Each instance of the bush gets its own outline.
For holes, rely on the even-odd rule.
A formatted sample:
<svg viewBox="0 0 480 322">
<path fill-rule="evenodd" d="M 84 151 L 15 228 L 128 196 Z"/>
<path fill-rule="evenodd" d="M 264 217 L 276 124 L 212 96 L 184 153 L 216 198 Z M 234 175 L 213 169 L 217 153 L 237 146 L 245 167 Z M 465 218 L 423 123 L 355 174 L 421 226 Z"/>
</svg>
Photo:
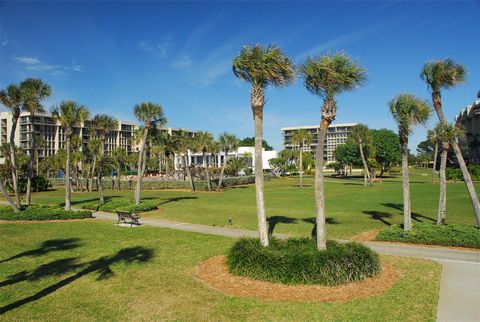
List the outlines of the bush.
<svg viewBox="0 0 480 322">
<path fill-rule="evenodd" d="M 463 181 L 463 176 L 460 169 L 458 168 L 446 168 L 446 176 L 447 180 L 452 181 Z M 480 181 L 480 165 L 468 165 L 468 170 L 470 174 L 473 181 Z"/>
<path fill-rule="evenodd" d="M 92 211 L 80 211 L 66 210 L 57 206 L 37 205 L 33 205 L 22 210 L 18 213 L 16 213 L 10 208 L 0 208 L 0 219 L 3 220 L 15 221 L 18 220 L 56 220 L 77 219 L 92 218 Z"/>
<path fill-rule="evenodd" d="M 398 225 L 393 225 L 388 228 L 383 230 L 377 235 L 376 240 L 385 241 L 395 241 L 411 243 L 450 246 L 455 246 L 473 248 L 480 248 L 480 229 L 473 226 L 462 224 L 440 225 L 429 223 L 416 223 L 413 227 L 411 231 L 406 232 Z"/>
<path fill-rule="evenodd" d="M 36 192 L 47 191 L 52 187 L 52 183 L 46 177 L 40 176 L 36 176 L 32 178 L 32 183 L 31 188 L 32 192 Z M 20 193 L 25 193 L 27 189 L 27 179 L 23 178 L 19 179 L 18 188 Z M 8 189 L 8 190 L 13 193 L 13 187 L 9 184 Z"/>
<path fill-rule="evenodd" d="M 98 210 L 108 212 L 115 212 L 118 210 L 133 212 L 144 212 L 154 210 L 158 208 L 156 204 L 151 202 L 145 201 L 141 201 L 140 205 L 135 205 L 134 201 L 124 200 L 110 200 L 101 205 L 97 202 L 86 203 L 82 205 L 82 209 L 88 209 L 98 211 Z"/>
<path fill-rule="evenodd" d="M 374 276 L 379 273 L 381 269 L 378 255 L 368 248 L 358 243 L 353 242 L 342 244 L 332 241 L 327 241 L 327 250 L 318 252 L 314 240 L 305 238 L 297 239 L 279 240 L 272 238 L 269 247 L 262 247 L 259 239 L 243 238 L 236 242 L 229 252 L 227 259 L 227 265 L 230 272 L 235 275 L 246 276 L 254 279 L 287 284 L 307 284 L 338 285 Z"/>
</svg>

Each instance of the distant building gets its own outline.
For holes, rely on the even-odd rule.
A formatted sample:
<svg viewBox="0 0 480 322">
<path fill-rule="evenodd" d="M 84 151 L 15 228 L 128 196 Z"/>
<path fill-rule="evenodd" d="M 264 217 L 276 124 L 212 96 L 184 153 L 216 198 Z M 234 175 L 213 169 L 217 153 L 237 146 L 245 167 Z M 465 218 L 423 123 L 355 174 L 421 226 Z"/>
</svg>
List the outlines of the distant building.
<svg viewBox="0 0 480 322">
<path fill-rule="evenodd" d="M 331 124 L 328 128 L 326 138 L 324 144 L 324 159 L 327 164 L 335 161 L 333 153 L 338 145 L 345 144 L 347 139 L 350 135 L 352 130 L 358 123 L 340 123 L 336 124 Z M 305 129 L 313 134 L 313 139 L 311 145 L 302 145 L 301 149 L 306 152 L 311 152 L 315 158 L 315 155 L 318 143 L 318 133 L 319 125 L 314 126 L 308 126 L 286 127 L 281 129 L 283 134 L 283 145 L 285 149 L 298 149 L 300 148 L 298 144 L 296 145 L 292 143 L 292 137 L 295 131 L 301 129 Z"/>
<path fill-rule="evenodd" d="M 465 131 L 466 136 L 466 140 L 465 144 L 461 144 L 463 148 L 465 155 L 469 162 L 474 163 L 480 163 L 480 90 L 477 94 L 477 98 L 473 104 L 469 105 L 465 108 L 456 116 L 455 121 L 458 124 L 462 125 Z"/>
</svg>

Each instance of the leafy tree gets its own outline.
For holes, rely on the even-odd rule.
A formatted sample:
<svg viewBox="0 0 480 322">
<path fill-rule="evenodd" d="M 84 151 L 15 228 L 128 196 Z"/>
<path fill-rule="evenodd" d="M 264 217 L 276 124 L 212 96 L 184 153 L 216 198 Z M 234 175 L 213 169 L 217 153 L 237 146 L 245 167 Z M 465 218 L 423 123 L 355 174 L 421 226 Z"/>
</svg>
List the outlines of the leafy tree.
<svg viewBox="0 0 480 322">
<path fill-rule="evenodd" d="M 382 177 L 385 171 L 389 171 L 392 165 L 397 163 L 401 160 L 400 145 L 399 139 L 398 135 L 391 130 L 387 129 L 374 129 L 370 130 L 372 137 L 372 144 L 374 148 L 375 152 L 374 154 L 375 160 L 379 163 L 381 171 L 379 176 Z"/>
<path fill-rule="evenodd" d="M 411 218 L 410 189 L 409 186 L 408 159 L 409 154 L 408 147 L 408 137 L 413 131 L 413 127 L 418 124 L 426 124 L 430 115 L 431 111 L 430 107 L 427 102 L 420 99 L 410 94 L 400 94 L 389 102 L 390 111 L 398 126 L 398 130 L 402 153 L 403 194 L 404 227 L 404 230 L 408 231 L 412 229 Z"/>
<path fill-rule="evenodd" d="M 335 96 L 343 92 L 350 91 L 366 82 L 366 70 L 345 54 L 341 53 L 337 53 L 332 55 L 326 54 L 322 56 L 314 58 L 307 58 L 306 62 L 300 66 L 300 73 L 304 79 L 304 83 L 308 91 L 315 95 L 319 95 L 323 100 L 323 104 L 321 110 L 321 120 L 318 132 L 318 142 L 316 152 L 315 187 L 315 196 L 317 212 L 316 215 L 316 226 L 317 246 L 318 250 L 326 249 L 326 233 L 324 191 L 324 180 L 323 171 L 324 161 L 323 157 L 324 149 L 324 143 L 328 126 L 332 123 L 336 116 L 336 108 L 337 110 Z"/>
<path fill-rule="evenodd" d="M 313 136 L 311 132 L 304 129 L 300 129 L 295 131 L 292 137 L 292 143 L 296 145 L 298 145 L 299 153 L 299 165 L 300 169 L 299 174 L 300 182 L 299 184 L 300 188 L 303 188 L 303 150 L 304 145 L 310 146 L 313 140 Z"/>
<path fill-rule="evenodd" d="M 372 177 L 370 173 L 367 161 L 368 155 L 366 158 L 364 150 L 366 146 L 372 145 L 372 138 L 371 133 L 367 125 L 359 124 L 352 129 L 351 137 L 358 145 L 362 162 L 364 169 L 364 185 L 367 186 L 367 179 L 372 183 Z"/>
<path fill-rule="evenodd" d="M 361 166 L 362 162 L 358 146 L 352 139 L 347 139 L 346 143 L 337 146 L 333 153 L 334 158 L 341 166 L 356 167 Z"/>
<path fill-rule="evenodd" d="M 420 78 L 426 82 L 428 87 L 431 91 L 433 105 L 440 122 L 444 127 L 448 124 L 443 113 L 441 93 L 441 89 L 450 89 L 464 82 L 466 78 L 466 66 L 457 63 L 450 59 L 443 59 L 445 60 L 430 61 L 424 65 L 420 74 Z M 469 172 L 462 155 L 461 149 L 456 141 L 452 141 L 450 142 L 458 162 L 468 190 L 474 211 L 477 223 L 477 226 L 480 226 L 480 204 Z"/>
<path fill-rule="evenodd" d="M 239 145 L 239 146 L 246 147 L 254 147 L 255 145 L 255 137 L 245 137 L 244 139 L 240 140 Z M 265 150 L 266 151 L 272 151 L 275 149 L 271 146 L 270 146 L 266 140 L 262 140 L 262 146 Z"/>
<path fill-rule="evenodd" d="M 265 103 L 265 89 L 270 85 L 281 87 L 293 82 L 295 75 L 295 71 L 293 63 L 279 48 L 273 46 L 263 47 L 259 45 L 253 46 L 245 46 L 237 57 L 233 61 L 233 72 L 235 76 L 251 84 L 251 106 L 254 118 L 255 130 L 255 179 L 256 193 L 257 213 L 260 238 L 262 245 L 266 247 L 269 243 L 263 193 L 264 187 L 262 150 L 263 136 L 263 110 Z"/>
<path fill-rule="evenodd" d="M 237 149 L 238 149 L 239 143 L 239 139 L 233 134 L 231 134 L 227 132 L 223 132 L 219 137 L 219 142 L 221 150 L 223 150 L 225 154 L 223 163 L 222 168 L 220 174 L 219 182 L 217 187 L 217 191 L 221 190 L 223 178 L 225 170 L 228 160 L 228 153 Z"/>
<path fill-rule="evenodd" d="M 65 210 L 71 210 L 71 177 L 70 173 L 71 163 L 71 148 L 72 138 L 74 131 L 74 127 L 79 127 L 89 115 L 88 108 L 73 101 L 62 101 L 60 105 L 53 108 L 51 112 L 54 119 L 60 123 L 64 129 L 66 138 L 66 163 L 65 170 L 66 168 L 65 179 Z"/>
<path fill-rule="evenodd" d="M 143 174 L 143 170 L 146 162 L 144 158 L 145 147 L 149 132 L 151 128 L 157 126 L 162 127 L 167 124 L 167 119 L 164 115 L 163 109 L 161 105 L 148 102 L 143 102 L 134 106 L 134 113 L 137 119 L 141 122 L 143 122 L 144 129 L 143 130 L 143 136 L 141 140 L 139 154 L 138 166 L 137 183 L 135 193 L 135 201 L 136 205 L 140 205 L 141 191 L 141 185 Z"/>
</svg>

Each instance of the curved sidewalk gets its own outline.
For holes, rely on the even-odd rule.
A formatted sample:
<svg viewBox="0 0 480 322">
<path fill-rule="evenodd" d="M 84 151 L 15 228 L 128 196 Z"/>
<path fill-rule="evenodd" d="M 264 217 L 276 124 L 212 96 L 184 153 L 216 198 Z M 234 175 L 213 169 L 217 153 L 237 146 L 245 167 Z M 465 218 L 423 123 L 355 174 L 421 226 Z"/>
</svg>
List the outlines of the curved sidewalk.
<svg viewBox="0 0 480 322">
<path fill-rule="evenodd" d="M 441 283 L 437 313 L 437 321 L 446 322 L 467 322 L 480 321 L 480 251 L 459 250 L 434 247 L 426 247 L 388 243 L 374 242 L 361 242 L 377 252 L 382 254 L 413 257 L 427 259 L 436 261 L 442 265 Z M 249 230 L 185 223 L 167 220 L 147 218 L 141 218 L 141 224 L 158 227 L 237 238 L 242 237 L 258 237 L 258 232 Z M 97 219 L 117 220 L 117 215 L 109 213 L 97 212 L 93 214 Z M 290 236 L 283 234 L 273 234 L 279 238 L 286 238 Z"/>
</svg>

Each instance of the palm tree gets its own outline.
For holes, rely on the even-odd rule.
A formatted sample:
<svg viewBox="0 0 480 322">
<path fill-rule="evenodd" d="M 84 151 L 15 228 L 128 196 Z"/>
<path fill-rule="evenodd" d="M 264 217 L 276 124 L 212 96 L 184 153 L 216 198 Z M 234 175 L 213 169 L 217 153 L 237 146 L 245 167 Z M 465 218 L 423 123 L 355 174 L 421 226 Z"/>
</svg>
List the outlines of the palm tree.
<svg viewBox="0 0 480 322">
<path fill-rule="evenodd" d="M 187 173 L 187 177 L 189 178 L 190 183 L 192 192 L 196 191 L 194 179 L 190 170 L 190 167 L 188 159 L 188 151 L 195 148 L 194 140 L 189 135 L 187 131 L 183 130 L 179 130 L 177 134 L 174 139 L 176 150 L 179 154 L 181 158 L 183 158 L 182 162 Z"/>
<path fill-rule="evenodd" d="M 416 97 L 410 94 L 400 94 L 389 102 L 390 111 L 397 124 L 399 129 L 398 131 L 400 140 L 402 155 L 402 166 L 403 188 L 403 201 L 404 223 L 404 230 L 408 231 L 412 229 L 411 216 L 410 192 L 409 183 L 408 160 L 409 153 L 408 148 L 408 138 L 413 130 L 413 126 L 420 124 L 426 124 L 431 113 L 431 109 L 427 102 Z"/>
<path fill-rule="evenodd" d="M 29 78 L 20 83 L 20 90 L 22 98 L 22 109 L 30 113 L 30 159 L 27 180 L 26 201 L 29 206 L 31 202 L 31 186 L 34 173 L 34 165 L 36 148 L 35 143 L 35 114 L 42 113 L 45 111 L 41 103 L 45 99 L 51 95 L 51 87 L 43 82 L 41 79 L 35 79 Z"/>
<path fill-rule="evenodd" d="M 245 46 L 237 57 L 233 61 L 233 72 L 235 76 L 251 84 L 251 106 L 253 114 L 255 127 L 255 174 L 256 196 L 257 212 L 260 240 L 263 246 L 268 246 L 269 244 L 263 193 L 264 187 L 262 150 L 263 130 L 263 109 L 266 102 L 264 93 L 266 88 L 270 85 L 281 87 L 293 82 L 295 75 L 294 65 L 290 59 L 284 55 L 279 48 L 272 46 L 263 47 L 258 44 L 254 46 Z"/>
<path fill-rule="evenodd" d="M 326 54 L 316 58 L 307 58 L 306 62 L 300 67 L 300 72 L 303 78 L 307 90 L 323 99 L 323 103 L 321 111 L 321 119 L 318 134 L 318 140 L 316 152 L 315 185 L 315 196 L 317 212 L 316 217 L 317 248 L 320 250 L 326 249 L 326 235 L 323 168 L 324 164 L 323 152 L 324 154 L 324 145 L 327 129 L 336 116 L 336 105 L 335 96 L 343 92 L 352 90 L 366 82 L 366 70 L 345 54 L 341 53 L 330 55 Z"/>
<path fill-rule="evenodd" d="M 91 170 L 87 172 L 88 181 L 87 182 L 87 190 L 90 192 L 94 191 L 93 190 L 93 179 L 95 175 L 96 165 L 97 167 L 97 162 L 100 158 L 103 143 L 99 140 L 95 138 L 90 140 L 89 141 L 87 145 L 87 149 L 85 152 L 87 156 L 90 161 L 89 170 Z"/>
<path fill-rule="evenodd" d="M 217 188 L 217 191 L 221 191 L 222 183 L 226 166 L 228 161 L 228 153 L 237 149 L 238 149 L 239 141 L 240 143 L 239 138 L 234 135 L 227 132 L 223 132 L 219 137 L 220 150 L 224 151 L 224 158 L 219 180 Z"/>
<path fill-rule="evenodd" d="M 372 139 L 370 131 L 367 125 L 363 124 L 359 124 L 352 129 L 351 137 L 356 141 L 357 145 L 358 143 L 362 162 L 364 167 L 365 174 L 364 175 L 364 186 L 367 186 L 367 179 L 371 182 L 372 177 L 370 173 L 367 161 L 365 157 L 364 148 L 364 144 L 369 145 Z"/>
<path fill-rule="evenodd" d="M 0 101 L 12 114 L 12 125 L 10 133 L 10 139 L 9 143 L 11 168 L 12 176 L 13 187 L 16 200 L 17 207 L 21 207 L 21 203 L 20 194 L 18 188 L 18 179 L 15 143 L 15 138 L 16 130 L 22 107 L 22 94 L 20 88 L 14 84 L 10 84 L 6 89 L 0 91 Z"/>
<path fill-rule="evenodd" d="M 145 147 L 148 135 L 150 130 L 155 126 L 163 127 L 167 124 L 167 120 L 164 114 L 163 109 L 161 105 L 148 102 L 143 102 L 134 106 L 134 113 L 138 120 L 144 123 L 144 130 L 143 137 L 140 144 L 140 149 L 139 153 L 137 181 L 136 188 L 134 197 L 136 205 L 140 204 L 141 192 L 141 183 L 143 175 L 144 164 L 146 164 L 146 161 L 144 157 Z"/>
<path fill-rule="evenodd" d="M 211 134 L 207 132 L 203 131 L 195 133 L 195 142 L 197 146 L 197 148 L 202 154 L 202 166 L 203 166 L 207 183 L 208 191 L 211 191 L 210 177 L 209 174 L 207 162 L 206 158 L 206 154 L 209 150 L 212 144 L 213 138 Z"/>
<path fill-rule="evenodd" d="M 432 173 L 432 183 L 435 184 L 436 171 L 436 167 L 438 152 L 438 147 L 439 141 L 438 137 L 437 127 L 433 130 L 428 130 L 427 135 L 427 139 L 429 142 L 434 144 L 433 160 Z"/>
<path fill-rule="evenodd" d="M 73 101 L 62 101 L 60 105 L 53 108 L 51 112 L 54 119 L 61 124 L 64 129 L 66 138 L 66 151 L 67 155 L 65 171 L 65 210 L 71 210 L 71 177 L 70 173 L 71 163 L 71 146 L 73 133 L 75 127 L 79 127 L 88 117 L 89 113 L 86 107 Z"/>
<path fill-rule="evenodd" d="M 420 74 L 420 78 L 426 82 L 431 92 L 433 105 L 437 115 L 441 124 L 447 125 L 445 117 L 443 113 L 442 105 L 441 90 L 444 89 L 450 89 L 464 82 L 466 78 L 466 69 L 464 65 L 457 63 L 450 59 L 445 59 L 441 60 L 428 62 L 424 65 Z M 458 162 L 468 190 L 476 218 L 477 225 L 480 226 L 480 204 L 470 175 L 457 142 L 455 140 L 450 142 Z"/>
<path fill-rule="evenodd" d="M 310 147 L 311 143 L 313 140 L 313 136 L 311 132 L 303 129 L 302 129 L 295 131 L 295 132 L 292 137 L 292 143 L 295 144 L 299 145 L 299 167 L 300 171 L 299 176 L 300 182 L 299 184 L 300 188 L 303 188 L 303 147 L 305 144 Z"/>
<path fill-rule="evenodd" d="M 96 135 L 100 141 L 100 147 L 99 164 L 98 168 L 97 177 L 99 196 L 99 201 L 101 205 L 105 204 L 103 191 L 102 180 L 104 170 L 105 158 L 105 148 L 107 140 L 107 135 L 118 128 L 118 121 L 114 117 L 104 114 L 98 114 L 93 117 L 92 123 L 92 128 L 96 131 Z"/>
<path fill-rule="evenodd" d="M 116 166 L 117 174 L 117 187 L 118 191 L 121 191 L 121 169 L 124 164 L 125 164 L 127 157 L 127 152 L 124 148 L 120 147 L 116 147 L 112 152 L 112 156 Z"/>
</svg>

